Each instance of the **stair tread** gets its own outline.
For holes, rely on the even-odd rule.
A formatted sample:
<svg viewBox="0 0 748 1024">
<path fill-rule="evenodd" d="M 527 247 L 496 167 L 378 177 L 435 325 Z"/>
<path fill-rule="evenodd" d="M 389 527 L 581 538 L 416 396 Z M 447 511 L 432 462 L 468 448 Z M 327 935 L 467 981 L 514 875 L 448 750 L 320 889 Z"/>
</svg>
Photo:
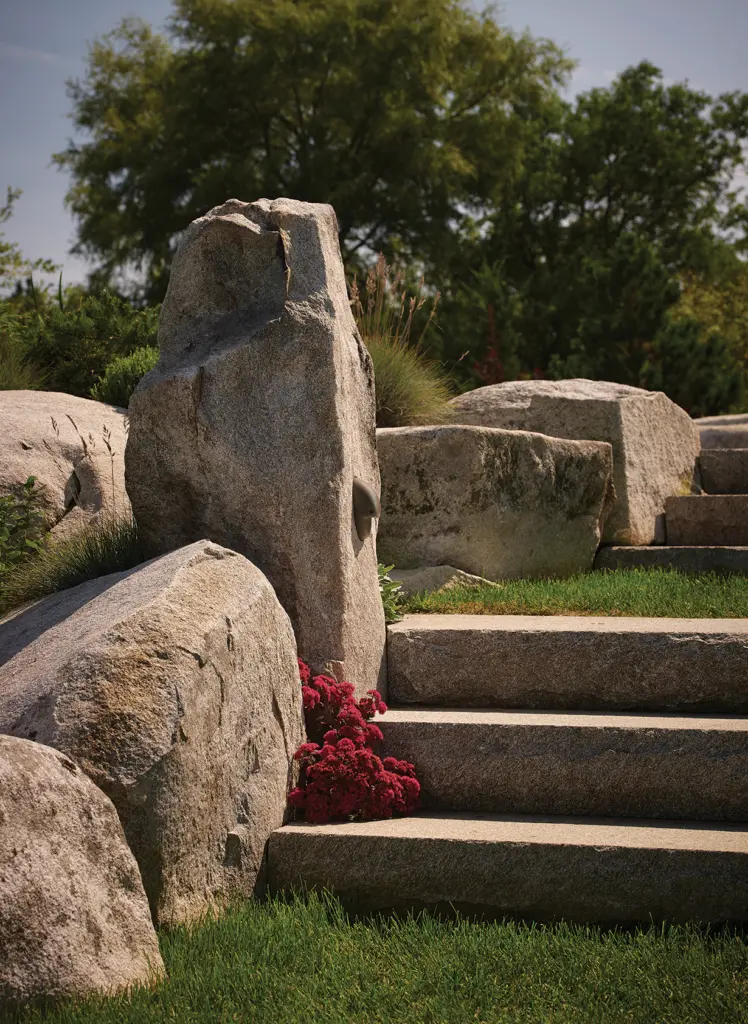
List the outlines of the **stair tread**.
<svg viewBox="0 0 748 1024">
<path fill-rule="evenodd" d="M 390 633 L 399 633 L 417 630 L 424 631 L 443 630 L 452 632 L 461 630 L 511 632 L 521 631 L 623 633 L 651 633 L 720 634 L 727 633 L 748 635 L 748 618 L 719 618 L 699 619 L 652 617 L 543 615 L 426 614 L 408 614 L 400 621 L 387 627 Z"/>
<path fill-rule="evenodd" d="M 685 714 L 678 712 L 547 711 L 539 710 L 499 710 L 491 708 L 452 708 L 417 706 L 411 706 L 404 708 L 392 707 L 376 721 L 384 728 L 391 724 L 414 723 L 430 725 L 523 726 L 668 730 L 748 732 L 748 716 L 725 714 Z"/>
<path fill-rule="evenodd" d="M 412 816 L 378 821 L 316 825 L 303 822 L 287 824 L 276 830 L 273 835 L 306 834 L 313 840 L 326 836 L 429 840 L 438 839 L 452 842 L 528 844 L 642 849 L 693 850 L 709 852 L 740 853 L 748 854 L 748 823 L 721 823 L 640 819 L 594 818 L 558 816 L 420 812 Z"/>
</svg>

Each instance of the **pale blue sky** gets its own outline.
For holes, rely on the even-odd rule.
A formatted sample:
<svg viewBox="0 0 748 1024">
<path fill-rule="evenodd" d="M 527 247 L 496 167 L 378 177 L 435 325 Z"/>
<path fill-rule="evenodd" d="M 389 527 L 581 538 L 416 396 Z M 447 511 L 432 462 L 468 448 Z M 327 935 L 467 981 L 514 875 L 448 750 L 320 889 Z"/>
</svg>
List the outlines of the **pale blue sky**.
<svg viewBox="0 0 748 1024">
<path fill-rule="evenodd" d="M 71 131 L 65 80 L 82 74 L 87 43 L 115 26 L 125 16 L 136 15 L 161 26 L 171 8 L 170 0 L 0 0 L 0 140 L 0 190 L 10 185 L 24 189 L 6 233 L 31 257 L 48 257 L 63 265 L 66 282 L 84 279 L 86 265 L 66 254 L 74 238 L 74 224 L 63 204 L 68 178 L 51 166 L 51 153 L 64 148 Z M 500 20 L 516 32 L 527 27 L 535 35 L 551 38 L 581 63 L 573 81 L 573 91 L 606 84 L 621 69 L 646 58 L 662 68 L 669 80 L 689 80 L 693 86 L 715 93 L 739 89 L 748 91 L 748 0 L 505 0 L 500 6 Z"/>
</svg>

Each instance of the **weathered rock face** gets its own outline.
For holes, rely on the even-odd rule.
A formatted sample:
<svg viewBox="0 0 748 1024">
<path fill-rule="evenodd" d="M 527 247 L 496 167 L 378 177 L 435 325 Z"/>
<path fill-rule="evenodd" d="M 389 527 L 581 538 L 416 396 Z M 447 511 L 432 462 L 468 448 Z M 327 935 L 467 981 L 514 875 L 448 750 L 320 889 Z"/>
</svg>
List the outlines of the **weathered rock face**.
<svg viewBox="0 0 748 1024">
<path fill-rule="evenodd" d="M 160 924 L 190 921 L 234 891 L 251 893 L 258 881 L 266 838 L 283 820 L 295 749 L 303 740 L 302 703 L 291 624 L 264 575 L 240 555 L 201 541 L 128 572 L 98 579 L 52 596 L 7 620 L 0 630 L 0 732 L 37 740 L 67 754 L 113 799 L 139 867 L 154 916 Z"/>
<path fill-rule="evenodd" d="M 135 984 L 146 984 L 163 973 L 163 965 L 138 867 L 129 849 L 113 804 L 67 756 L 40 744 L 0 734 L 0 1005 L 115 991 Z"/>
<path fill-rule="evenodd" d="M 702 449 L 748 449 L 748 414 L 721 415 L 693 420 L 699 432 Z"/>
<path fill-rule="evenodd" d="M 452 425 L 439 427 L 381 429 L 376 431 L 382 478 L 382 513 L 379 536 L 380 559 L 401 569 L 448 564 L 466 572 L 493 579 L 570 574 L 591 568 L 611 494 L 612 455 L 610 445 L 600 442 L 563 440 L 525 432 Z"/>
<path fill-rule="evenodd" d="M 49 526 L 55 538 L 63 538 L 108 513 L 118 515 L 129 512 L 130 508 L 124 485 L 124 455 L 126 440 L 126 412 L 113 406 L 61 393 L 34 391 L 0 391 L 0 494 L 8 494 L 21 488 L 29 476 L 35 476 Z"/>
<path fill-rule="evenodd" d="M 127 486 L 139 526 L 154 550 L 167 551 L 205 536 L 243 554 L 265 572 L 294 623 L 300 654 L 317 670 L 325 667 L 352 682 L 360 692 L 383 678 L 384 624 L 378 585 L 374 534 L 360 540 L 353 519 L 354 478 L 379 494 L 379 477 L 375 447 L 373 370 L 350 312 L 333 208 L 281 199 L 245 204 L 233 199 L 189 226 L 174 263 L 161 319 L 159 365 L 141 381 L 129 405 L 131 426 L 126 455 Z"/>
<path fill-rule="evenodd" d="M 698 434 L 691 418 L 663 394 L 607 382 L 583 380 L 558 381 L 517 381 L 488 386 L 458 397 L 450 403 L 459 422 L 490 427 L 536 431 L 556 437 L 605 441 L 612 444 L 616 501 L 606 524 L 603 539 L 606 543 L 642 545 L 665 542 L 664 507 L 666 497 L 691 492 L 699 446 Z"/>
</svg>

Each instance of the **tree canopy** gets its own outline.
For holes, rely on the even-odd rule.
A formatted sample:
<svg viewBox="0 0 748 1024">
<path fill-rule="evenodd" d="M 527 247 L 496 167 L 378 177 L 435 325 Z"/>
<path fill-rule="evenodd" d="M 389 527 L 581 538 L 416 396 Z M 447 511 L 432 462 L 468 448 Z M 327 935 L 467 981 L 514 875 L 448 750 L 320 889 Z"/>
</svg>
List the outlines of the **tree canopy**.
<svg viewBox="0 0 748 1024">
<path fill-rule="evenodd" d="M 526 130 L 556 98 L 556 89 L 572 65 L 552 43 L 502 31 L 489 12 L 478 16 L 464 0 L 241 0 L 176 0 L 167 36 L 156 35 L 144 22 L 129 20 L 91 48 L 86 78 L 71 85 L 74 125 L 89 136 L 55 157 L 74 179 L 68 200 L 79 225 L 76 251 L 94 260 L 104 276 L 135 266 L 145 276 L 147 296 L 161 297 L 178 235 L 191 220 L 232 196 L 247 199 L 285 195 L 302 200 L 332 203 L 337 213 L 344 256 L 352 264 L 364 253 L 380 252 L 429 267 L 439 266 L 459 224 L 501 190 L 523 161 Z"/>
<path fill-rule="evenodd" d="M 529 376 L 587 376 L 664 389 L 691 411 L 719 412 L 748 400 L 747 320 L 727 316 L 741 297 L 748 249 L 748 207 L 733 185 L 746 163 L 748 95 L 736 92 L 713 97 L 684 83 L 666 84 L 659 69 L 646 62 L 625 70 L 610 84 L 565 101 L 561 89 L 573 64 L 553 42 L 505 31 L 490 8 L 478 15 L 466 0 L 177 0 L 165 34 L 158 35 L 142 21 L 130 20 L 92 46 L 84 79 L 70 84 L 74 122 L 80 137 L 55 159 L 73 178 L 67 199 L 78 223 L 77 251 L 95 263 L 94 285 L 136 271 L 132 296 L 152 302 L 162 298 L 179 235 L 191 220 L 232 196 L 246 200 L 281 196 L 333 204 L 338 216 L 342 250 L 349 269 L 361 271 L 380 253 L 413 278 L 422 273 L 442 293 L 437 332 L 430 331 L 429 351 L 468 385 Z"/>
<path fill-rule="evenodd" d="M 623 72 L 609 87 L 582 94 L 574 102 L 548 106 L 532 126 L 521 171 L 471 238 L 465 237 L 449 283 L 443 282 L 442 357 L 461 363 L 467 375 L 486 383 L 519 375 L 586 376 L 646 386 L 666 386 L 675 373 L 680 397 L 684 396 L 684 378 L 693 367 L 692 388 L 705 387 L 701 355 L 663 374 L 661 363 L 666 333 L 684 358 L 684 326 L 671 327 L 667 313 L 678 303 L 686 279 L 716 282 L 735 274 L 747 245 L 748 208 L 734 189 L 735 174 L 745 163 L 744 146 L 748 136 L 748 95 L 730 94 L 714 99 L 683 84 L 664 85 L 660 70 L 644 62 Z M 723 376 L 725 359 L 705 361 Z M 715 390 L 724 402 L 730 388 Z"/>
</svg>

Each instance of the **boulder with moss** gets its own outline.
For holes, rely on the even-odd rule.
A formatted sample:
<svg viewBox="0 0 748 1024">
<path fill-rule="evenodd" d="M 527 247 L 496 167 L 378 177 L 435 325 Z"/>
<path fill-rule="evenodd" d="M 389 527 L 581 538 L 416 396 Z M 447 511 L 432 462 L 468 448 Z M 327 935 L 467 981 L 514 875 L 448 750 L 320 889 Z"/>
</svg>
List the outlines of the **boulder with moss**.
<svg viewBox="0 0 748 1024">
<path fill-rule="evenodd" d="M 605 442 L 563 440 L 532 433 L 466 426 L 379 429 L 377 435 L 382 482 L 382 513 L 378 543 L 381 560 L 395 564 L 399 570 L 444 564 L 487 579 L 567 575 L 591 568 L 612 497 L 612 447 Z"/>
</svg>

